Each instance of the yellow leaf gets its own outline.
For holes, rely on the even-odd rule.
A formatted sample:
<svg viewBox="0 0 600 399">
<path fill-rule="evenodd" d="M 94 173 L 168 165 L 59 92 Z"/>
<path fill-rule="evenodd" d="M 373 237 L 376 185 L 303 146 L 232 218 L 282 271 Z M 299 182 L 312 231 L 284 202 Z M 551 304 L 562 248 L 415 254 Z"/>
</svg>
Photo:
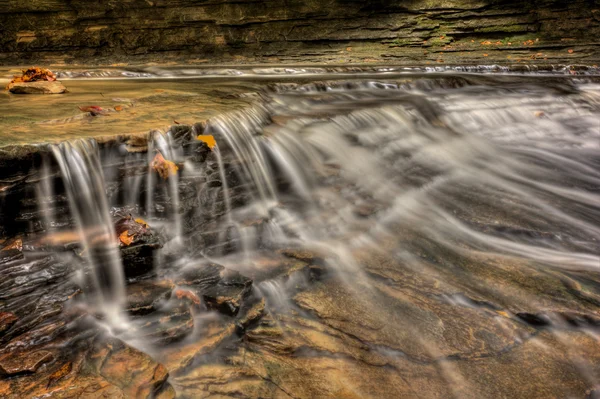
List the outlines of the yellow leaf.
<svg viewBox="0 0 600 399">
<path fill-rule="evenodd" d="M 214 136 L 210 135 L 199 135 L 197 138 L 197 139 L 206 143 L 211 150 L 217 145 L 215 144 L 217 144 L 215 139 Z"/>
<path fill-rule="evenodd" d="M 126 230 L 119 235 L 119 240 L 124 246 L 128 246 L 129 245 L 133 242 L 134 238 L 133 236 L 130 236 L 128 231 Z"/>
<path fill-rule="evenodd" d="M 140 218 L 137 218 L 133 220 L 135 221 L 135 222 L 142 225 L 146 228 L 148 228 L 148 224 L 144 220 Z"/>
</svg>

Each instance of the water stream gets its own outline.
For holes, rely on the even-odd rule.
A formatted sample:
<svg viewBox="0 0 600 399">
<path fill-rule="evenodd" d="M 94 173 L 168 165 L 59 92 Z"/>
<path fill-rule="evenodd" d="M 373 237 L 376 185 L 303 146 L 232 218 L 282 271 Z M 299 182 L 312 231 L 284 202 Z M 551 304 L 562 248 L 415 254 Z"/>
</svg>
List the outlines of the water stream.
<svg viewBox="0 0 600 399">
<path fill-rule="evenodd" d="M 116 329 L 114 335 L 151 354 L 171 371 L 169 382 L 183 398 L 242 392 L 249 397 L 278 397 L 273 391 L 296 397 L 486 397 L 494 390 L 508 397 L 532 397 L 515 375 L 520 367 L 531 370 L 531 387 L 550 385 L 563 398 L 600 385 L 597 357 L 585 353 L 600 344 L 600 86 L 596 77 L 482 75 L 454 73 L 430 78 L 419 73 L 414 76 L 318 80 L 314 78 L 257 86 L 258 100 L 243 108 L 216 116 L 182 136 L 176 124 L 168 131 L 150 133 L 147 154 L 124 153 L 121 147 L 107 150 L 116 166 L 101 162 L 96 141 L 75 141 L 53 146 L 79 236 L 92 292 L 85 292 L 89 304 L 108 317 L 108 324 L 132 318 L 125 331 Z M 114 215 L 140 217 L 160 238 L 162 247 L 153 251 L 151 271 L 127 278 L 128 258 L 114 235 Z M 172 295 L 156 301 L 155 311 L 131 315 L 131 287 L 168 282 Z M 148 166 L 158 152 L 179 166 L 178 173 L 164 180 Z M 197 349 L 218 337 L 216 325 L 227 326 L 230 321 L 238 333 L 211 349 Z M 265 299 L 260 321 L 245 322 L 260 299 Z M 198 134 L 213 135 L 218 145 L 212 150 L 193 137 Z M 46 221 L 55 215 L 46 203 L 39 204 Z M 506 352 L 517 366 L 509 370 L 500 358 Z M 534 369 L 535 358 L 543 359 L 548 369 Z M 563 380 L 558 364 L 570 364 Z M 53 190 L 45 186 L 38 196 L 50 196 Z M 240 392 L 234 385 L 237 379 L 247 383 Z M 430 385 L 424 384 L 421 376 L 430 375 Z"/>
</svg>

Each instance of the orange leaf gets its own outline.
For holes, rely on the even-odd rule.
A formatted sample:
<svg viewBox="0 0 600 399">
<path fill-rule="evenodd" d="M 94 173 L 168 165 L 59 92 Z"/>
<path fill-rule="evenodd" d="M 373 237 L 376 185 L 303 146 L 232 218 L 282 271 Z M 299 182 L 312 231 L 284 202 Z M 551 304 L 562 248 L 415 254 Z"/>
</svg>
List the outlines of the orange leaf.
<svg viewBox="0 0 600 399">
<path fill-rule="evenodd" d="M 568 52 L 569 53 L 571 54 L 575 51 L 573 49 L 569 49 Z"/>
<path fill-rule="evenodd" d="M 135 221 L 135 222 L 139 224 L 143 225 L 144 228 L 148 228 L 149 227 L 147 223 L 145 222 L 146 221 L 140 218 L 137 218 L 133 220 Z"/>
<path fill-rule="evenodd" d="M 119 241 L 125 246 L 127 246 L 131 244 L 134 240 L 134 239 L 133 235 L 130 236 L 128 230 L 124 230 L 119 236 Z"/>
<path fill-rule="evenodd" d="M 176 289 L 174 293 L 175 293 L 175 295 L 178 299 L 182 299 L 184 298 L 188 299 L 192 302 L 197 305 L 201 305 L 201 301 L 199 297 L 194 293 L 188 290 L 180 289 Z"/>
<path fill-rule="evenodd" d="M 177 165 L 171 161 L 165 159 L 161 153 L 159 152 L 152 161 L 151 165 L 152 169 L 156 171 L 162 178 L 166 180 L 170 176 L 176 175 L 178 170 Z"/>
<path fill-rule="evenodd" d="M 202 141 L 207 144 L 210 149 L 212 150 L 216 145 L 217 144 L 215 139 L 214 136 L 210 135 L 200 135 L 196 138 L 201 141 Z"/>
<path fill-rule="evenodd" d="M 122 111 L 123 109 L 123 107 L 119 105 L 118 105 L 114 107 L 114 110 L 118 112 Z"/>
</svg>

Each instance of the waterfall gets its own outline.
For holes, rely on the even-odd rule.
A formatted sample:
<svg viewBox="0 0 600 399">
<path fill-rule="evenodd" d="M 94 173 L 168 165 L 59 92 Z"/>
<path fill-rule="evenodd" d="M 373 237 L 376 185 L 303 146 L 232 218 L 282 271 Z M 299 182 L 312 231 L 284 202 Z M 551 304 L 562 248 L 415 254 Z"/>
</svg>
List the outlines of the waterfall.
<svg viewBox="0 0 600 399">
<path fill-rule="evenodd" d="M 98 308 L 107 318 L 111 324 L 119 322 L 120 318 L 119 313 L 125 299 L 125 282 L 122 262 L 107 202 L 104 178 L 98 152 L 98 146 L 95 141 L 81 139 L 71 142 L 67 142 L 51 146 L 52 152 L 59 165 L 64 184 L 69 201 L 71 213 L 76 222 L 82 247 L 82 255 L 86 262 L 89 269 L 85 272 L 87 284 L 92 290 L 87 292 L 89 303 Z"/>
</svg>

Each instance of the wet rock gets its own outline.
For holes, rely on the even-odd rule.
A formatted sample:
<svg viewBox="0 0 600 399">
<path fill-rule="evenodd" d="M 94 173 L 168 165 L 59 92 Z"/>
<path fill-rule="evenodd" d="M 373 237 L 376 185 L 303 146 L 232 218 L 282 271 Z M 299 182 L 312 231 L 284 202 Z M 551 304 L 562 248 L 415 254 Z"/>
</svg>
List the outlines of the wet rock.
<svg viewBox="0 0 600 399">
<path fill-rule="evenodd" d="M 164 345 L 182 340 L 192 332 L 194 327 L 194 321 L 192 312 L 186 300 L 180 300 L 174 299 L 166 306 L 157 311 L 138 320 L 139 322 L 133 330 L 127 332 L 126 338 L 138 340 L 156 345 Z"/>
<path fill-rule="evenodd" d="M 528 324 L 535 327 L 546 327 L 552 325 L 551 321 L 549 317 L 543 314 L 521 313 L 517 313 L 516 316 L 523 321 Z"/>
<path fill-rule="evenodd" d="M 23 244 L 21 239 L 15 239 L 4 246 L 0 251 L 0 265 L 6 263 L 23 258 Z"/>
<path fill-rule="evenodd" d="M 214 264 L 208 264 L 185 270 L 179 278 L 175 281 L 177 285 L 189 286 L 193 287 L 199 294 L 209 310 L 215 310 L 227 315 L 233 316 L 237 314 L 245 297 L 250 291 L 252 280 L 242 275 L 238 272 L 229 270 L 220 265 Z"/>
<path fill-rule="evenodd" d="M 236 333 L 239 335 L 243 334 L 243 332 L 253 325 L 264 315 L 265 311 L 265 299 L 261 297 L 261 300 L 250 307 L 236 322 Z"/>
<path fill-rule="evenodd" d="M 34 82 L 24 82 L 14 83 L 10 85 L 9 90 L 11 93 L 18 94 L 61 94 L 67 91 L 65 87 L 61 82 L 56 81 L 38 81 Z"/>
<path fill-rule="evenodd" d="M 18 317 L 13 314 L 14 313 L 6 312 L 0 312 L 0 335 L 9 329 L 18 319 Z"/>
<path fill-rule="evenodd" d="M 45 363 L 50 362 L 53 358 L 53 354 L 48 351 L 42 350 L 30 353 L 13 352 L 0 357 L 0 375 L 5 376 L 11 376 L 24 373 L 33 373 L 37 371 L 39 367 Z"/>
<path fill-rule="evenodd" d="M 307 249 L 293 248 L 288 248 L 277 251 L 281 254 L 288 257 L 306 262 L 310 264 L 318 265 L 323 266 L 325 265 L 324 257 L 316 252 Z"/>
<path fill-rule="evenodd" d="M 127 302 L 126 309 L 130 314 L 138 316 L 148 314 L 158 310 L 160 306 L 166 302 L 171 297 L 171 293 L 174 286 L 173 284 L 167 281 L 161 281 L 157 282 L 151 281 L 142 281 L 129 285 L 127 288 Z"/>
<path fill-rule="evenodd" d="M 242 304 L 244 297 L 249 293 L 252 281 L 237 272 L 230 271 L 226 271 L 222 274 L 222 278 L 218 284 L 202 292 L 202 297 L 206 305 L 209 309 L 216 310 L 222 313 L 233 316 L 237 314 Z"/>
<path fill-rule="evenodd" d="M 121 243 L 120 247 L 125 275 L 128 278 L 133 278 L 148 274 L 153 271 L 155 251 L 162 247 L 160 238 L 157 232 L 153 230 L 141 219 L 133 219 L 130 215 L 118 220 L 115 225 L 115 229 Z"/>
</svg>

